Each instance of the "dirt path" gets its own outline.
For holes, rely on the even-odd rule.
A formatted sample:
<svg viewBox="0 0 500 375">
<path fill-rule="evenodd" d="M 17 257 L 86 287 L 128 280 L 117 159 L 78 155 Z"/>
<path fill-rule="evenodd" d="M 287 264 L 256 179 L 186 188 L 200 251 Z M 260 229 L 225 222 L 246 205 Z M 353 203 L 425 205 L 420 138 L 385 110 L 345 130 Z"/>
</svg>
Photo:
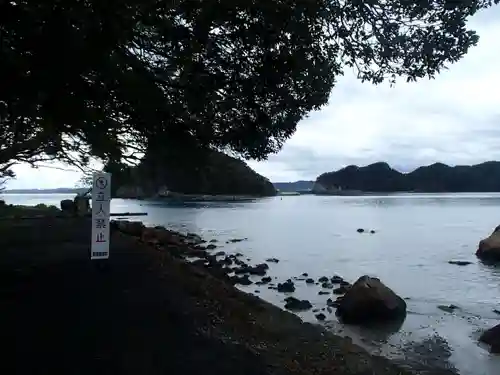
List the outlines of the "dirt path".
<svg viewBox="0 0 500 375">
<path fill-rule="evenodd" d="M 175 259 L 167 252 L 146 246 L 118 232 L 113 232 L 111 258 L 106 267 L 100 268 L 88 259 L 89 221 L 52 219 L 1 223 L 0 228 L 0 315 L 3 349 L 0 370 L 5 373 L 26 374 L 168 374 L 204 374 L 231 375 L 288 374 L 393 375 L 406 373 L 382 358 L 372 357 L 346 340 L 325 333 L 318 327 L 301 323 L 298 318 L 211 276 L 203 270 Z"/>
</svg>

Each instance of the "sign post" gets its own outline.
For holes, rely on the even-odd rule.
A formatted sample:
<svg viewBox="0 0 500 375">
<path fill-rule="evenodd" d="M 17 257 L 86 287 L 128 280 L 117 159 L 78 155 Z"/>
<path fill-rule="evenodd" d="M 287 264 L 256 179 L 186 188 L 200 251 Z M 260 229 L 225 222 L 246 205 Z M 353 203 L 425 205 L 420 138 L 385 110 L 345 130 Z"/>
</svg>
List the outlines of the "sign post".
<svg viewBox="0 0 500 375">
<path fill-rule="evenodd" d="M 98 172 L 93 174 L 92 197 L 92 207 L 91 258 L 92 260 L 105 259 L 109 259 L 110 223 L 110 212 L 111 190 L 111 173 Z"/>
</svg>

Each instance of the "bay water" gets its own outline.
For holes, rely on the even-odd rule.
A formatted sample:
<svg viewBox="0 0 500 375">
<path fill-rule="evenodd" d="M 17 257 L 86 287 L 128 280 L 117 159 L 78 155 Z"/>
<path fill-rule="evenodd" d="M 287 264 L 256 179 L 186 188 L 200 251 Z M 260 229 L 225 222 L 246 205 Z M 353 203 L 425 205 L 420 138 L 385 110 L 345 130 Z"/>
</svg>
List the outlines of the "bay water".
<svg viewBox="0 0 500 375">
<path fill-rule="evenodd" d="M 148 225 L 161 225 L 183 232 L 195 232 L 208 240 L 217 239 L 221 250 L 228 252 L 240 252 L 254 264 L 260 263 L 271 257 L 278 258 L 280 263 L 270 265 L 269 275 L 279 282 L 308 273 L 311 278 L 339 275 L 351 283 L 364 274 L 376 276 L 407 301 L 408 315 L 402 326 L 366 329 L 339 324 L 333 314 L 328 314 L 324 326 L 338 334 L 348 336 L 373 353 L 384 355 L 419 368 L 427 374 L 440 374 L 447 367 L 465 375 L 500 375 L 500 356 L 492 355 L 476 341 L 482 331 L 500 323 L 500 315 L 494 311 L 500 309 L 500 268 L 480 262 L 474 255 L 479 240 L 489 235 L 500 222 L 500 194 L 399 194 L 381 196 L 292 196 L 268 198 L 242 202 L 222 202 L 168 203 L 164 201 L 115 199 L 111 201 L 112 212 L 147 212 L 148 216 L 129 219 L 142 221 Z M 61 200 L 72 196 L 57 194 L 6 194 L 2 197 L 7 203 L 30 205 L 41 203 L 58 205 Z M 297 280 L 294 296 L 311 301 L 315 308 L 325 308 L 328 296 L 318 295 L 318 288 Z M 263 286 L 250 285 L 241 289 L 259 296 L 279 306 L 284 306 L 284 295 Z M 299 314 L 305 321 L 317 322 L 312 311 Z M 449 265 L 449 260 L 463 260 L 473 262 L 466 266 Z M 437 306 L 453 304 L 459 307 L 453 312 L 443 311 Z M 231 238 L 248 238 L 243 242 L 225 244 Z M 365 233 L 357 233 L 358 228 L 366 229 Z"/>
</svg>

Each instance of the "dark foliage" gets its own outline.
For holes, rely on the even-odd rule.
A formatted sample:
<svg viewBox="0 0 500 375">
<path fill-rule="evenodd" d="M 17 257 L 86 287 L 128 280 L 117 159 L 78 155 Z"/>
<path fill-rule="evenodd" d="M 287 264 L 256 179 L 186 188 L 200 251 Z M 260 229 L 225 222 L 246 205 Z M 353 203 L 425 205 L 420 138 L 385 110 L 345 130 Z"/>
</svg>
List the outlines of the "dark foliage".
<svg viewBox="0 0 500 375">
<path fill-rule="evenodd" d="M 491 161 L 471 166 L 459 166 L 451 167 L 441 163 L 437 163 L 427 166 L 420 167 L 410 173 L 404 174 L 393 169 L 386 163 L 376 163 L 364 167 L 350 166 L 334 172 L 324 173 L 317 178 L 317 182 L 328 189 L 340 186 L 344 189 L 360 190 L 368 192 L 393 192 L 402 191 L 425 192 L 500 192 L 500 162 Z"/>
<path fill-rule="evenodd" d="M 187 194 L 232 195 L 274 196 L 277 191 L 269 180 L 255 172 L 243 161 L 217 151 L 207 151 L 202 159 L 182 159 L 170 157 L 146 157 L 138 167 L 130 167 L 114 165 L 109 165 L 104 169 L 112 173 L 114 193 L 121 186 L 140 186 L 147 194 L 154 195 L 162 187 L 166 186 L 170 191 Z"/>
<path fill-rule="evenodd" d="M 297 124 L 307 113 L 325 104 L 337 77 L 347 68 L 354 68 L 361 79 L 376 83 L 402 75 L 409 80 L 433 76 L 448 63 L 458 61 L 478 40 L 477 34 L 466 29 L 466 17 L 499 1 L 471 0 L 400 1 L 268 0 L 239 1 L 229 0 L 126 0 L 114 1 L 92 0 L 2 0 L 0 4 L 0 101 L 4 104 L 0 116 L 0 175 L 7 176 L 13 163 L 56 159 L 80 166 L 86 166 L 91 155 L 113 163 L 125 159 L 137 162 L 142 152 L 154 153 L 167 147 L 189 155 L 194 147 L 233 151 L 246 158 L 262 159 L 279 149 L 294 132 Z"/>
</svg>

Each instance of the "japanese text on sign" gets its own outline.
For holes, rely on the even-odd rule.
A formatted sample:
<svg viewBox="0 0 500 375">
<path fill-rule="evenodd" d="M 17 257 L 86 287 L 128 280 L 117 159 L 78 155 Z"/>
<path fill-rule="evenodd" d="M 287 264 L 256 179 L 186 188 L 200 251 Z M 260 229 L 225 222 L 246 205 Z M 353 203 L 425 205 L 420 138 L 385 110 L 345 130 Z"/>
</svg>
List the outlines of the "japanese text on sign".
<svg viewBox="0 0 500 375">
<path fill-rule="evenodd" d="M 109 247 L 110 231 L 109 227 L 110 215 L 111 187 L 111 174 L 107 173 L 94 173 L 93 177 L 92 196 L 92 217 L 91 250 L 91 259 L 105 259 L 109 258 Z"/>
</svg>

